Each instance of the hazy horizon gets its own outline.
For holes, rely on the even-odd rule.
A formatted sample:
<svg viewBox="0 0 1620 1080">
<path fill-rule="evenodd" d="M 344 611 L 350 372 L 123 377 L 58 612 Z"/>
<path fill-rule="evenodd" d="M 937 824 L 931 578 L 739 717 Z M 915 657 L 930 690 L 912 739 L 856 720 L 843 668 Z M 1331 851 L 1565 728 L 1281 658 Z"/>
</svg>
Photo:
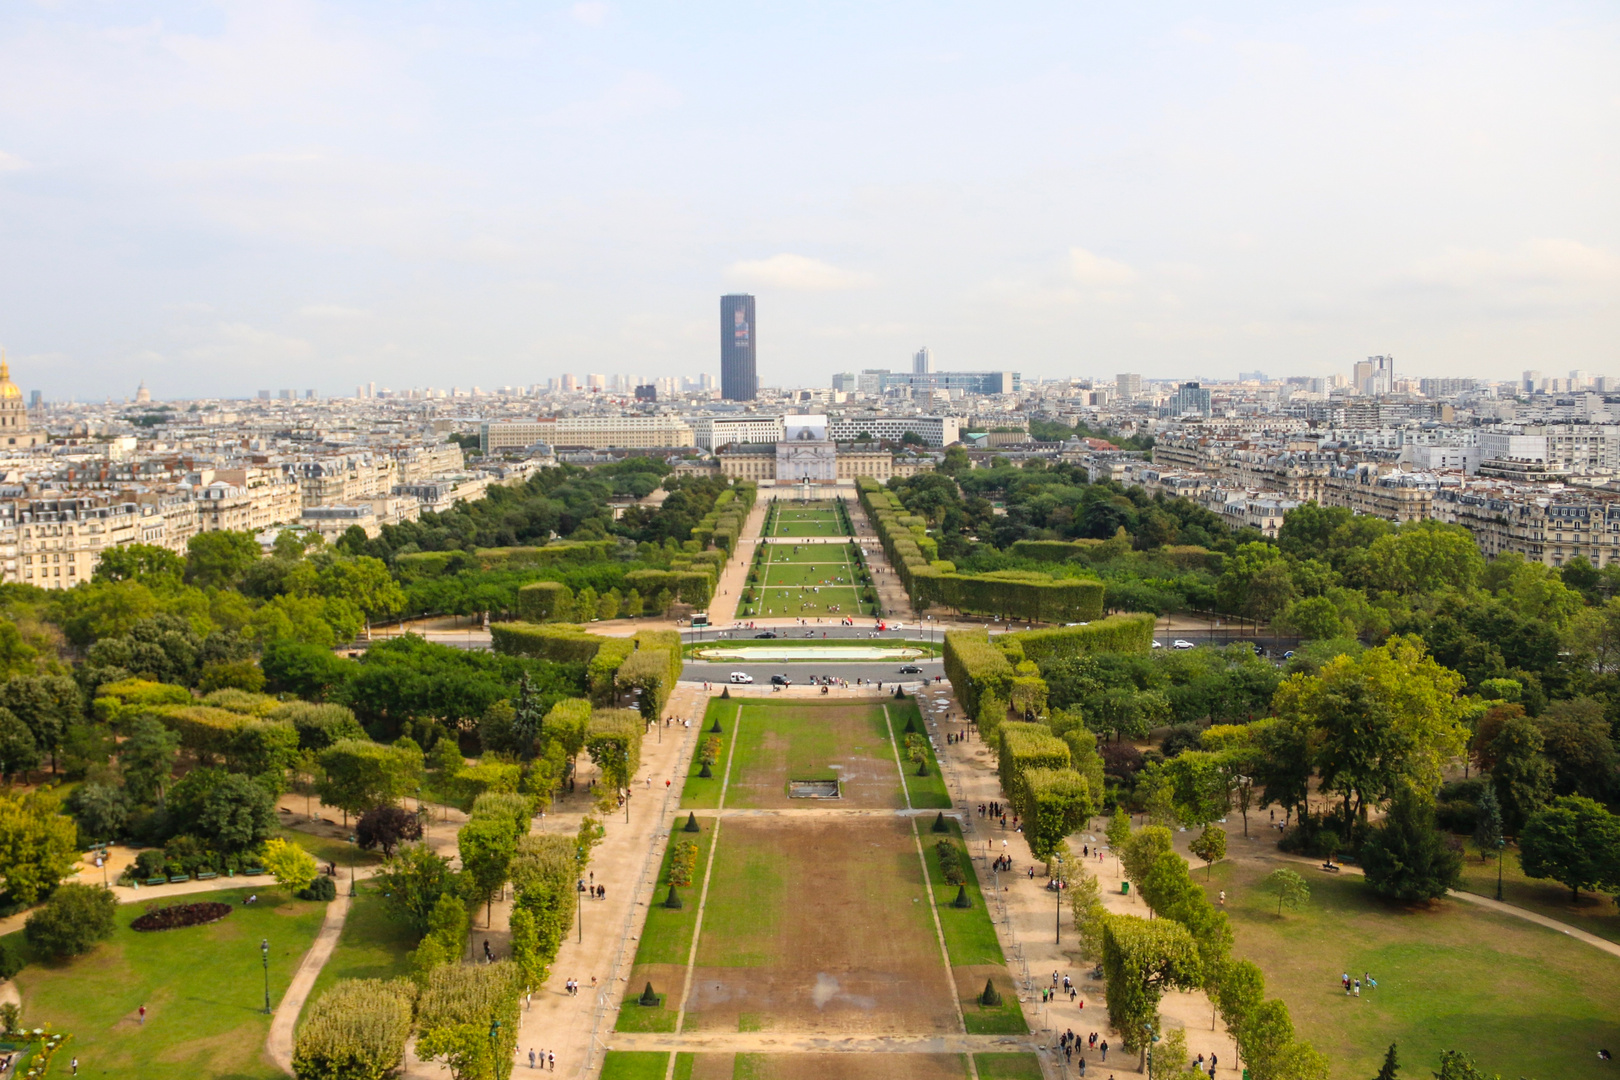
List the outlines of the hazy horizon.
<svg viewBox="0 0 1620 1080">
<path fill-rule="evenodd" d="M 263 387 L 352 394 L 355 385 L 498 387 L 572 374 L 718 375 L 720 294 L 756 294 L 761 383 L 823 386 L 834 371 L 909 367 L 911 353 L 927 344 L 939 370 L 1015 369 L 1030 377 L 1341 375 L 1370 353 L 1394 353 L 1401 375 L 1514 379 L 1522 369 L 1619 375 L 1620 12 L 1606 4 L 1241 5 L 1213 17 L 1202 7 L 883 5 L 818 10 L 565 3 L 529 9 L 357 3 L 102 5 L 69 0 L 9 7 L 0 17 L 0 337 L 20 386 L 58 400 L 129 397 L 143 378 L 155 398 L 244 397 Z"/>
</svg>

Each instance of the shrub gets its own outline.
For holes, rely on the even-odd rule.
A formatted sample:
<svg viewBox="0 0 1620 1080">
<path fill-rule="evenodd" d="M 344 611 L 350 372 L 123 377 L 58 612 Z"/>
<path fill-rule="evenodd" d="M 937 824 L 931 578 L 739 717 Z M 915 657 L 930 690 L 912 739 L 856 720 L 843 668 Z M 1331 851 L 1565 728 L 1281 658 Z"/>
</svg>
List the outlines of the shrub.
<svg viewBox="0 0 1620 1080">
<path fill-rule="evenodd" d="M 669 880 L 673 885 L 690 886 L 694 877 L 699 847 L 695 841 L 684 839 L 676 842 L 672 852 L 669 873 Z"/>
<path fill-rule="evenodd" d="M 316 1001 L 299 1032 L 293 1058 L 294 1073 L 301 1080 L 378 1080 L 395 1074 L 401 1066 L 404 1046 L 410 1034 L 416 987 L 408 980 L 355 979 L 337 982 Z"/>
<path fill-rule="evenodd" d="M 145 932 L 166 930 L 204 925 L 222 920 L 233 910 L 231 905 L 220 902 L 192 902 L 153 908 L 136 918 L 131 924 L 132 929 Z"/>
<path fill-rule="evenodd" d="M 337 895 L 335 879 L 323 875 L 318 877 L 307 887 L 296 892 L 295 896 L 299 899 L 308 901 L 327 902 L 335 900 Z"/>
<path fill-rule="evenodd" d="M 398 806 L 384 805 L 369 809 L 356 822 L 356 839 L 359 847 L 364 850 L 380 848 L 384 856 L 391 857 L 396 847 L 402 842 L 421 840 L 422 826 L 419 816 Z"/>
<path fill-rule="evenodd" d="M 109 890 L 74 883 L 59 886 L 44 905 L 29 915 L 25 925 L 25 936 L 28 943 L 37 953 L 52 957 L 65 957 L 84 954 L 114 934 L 117 902 Z"/>
<path fill-rule="evenodd" d="M 949 884 L 964 885 L 965 879 L 959 848 L 950 840 L 940 840 L 935 843 L 944 883 Z"/>
<path fill-rule="evenodd" d="M 0 938 L 0 981 L 14 978 L 26 965 L 26 955 L 22 945 L 13 935 Z"/>
</svg>

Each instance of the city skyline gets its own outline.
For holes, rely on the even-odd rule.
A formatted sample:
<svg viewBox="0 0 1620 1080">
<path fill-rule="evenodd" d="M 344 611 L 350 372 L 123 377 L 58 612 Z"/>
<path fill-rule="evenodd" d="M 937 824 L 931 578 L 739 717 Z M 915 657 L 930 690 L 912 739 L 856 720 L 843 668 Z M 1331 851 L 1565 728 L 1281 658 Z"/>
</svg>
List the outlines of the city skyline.
<svg viewBox="0 0 1620 1080">
<path fill-rule="evenodd" d="M 1620 148 L 1613 10 L 1583 3 L 1480 9 L 1242 8 L 1221 15 L 1041 7 L 1007 13 L 891 5 L 854 12 L 657 11 L 586 2 L 542 11 L 469 11 L 450 24 L 435 7 L 302 4 L 206 10 L 161 3 L 137 11 L 61 6 L 15 9 L 0 17 L 0 219 L 9 223 L 0 287 L 0 342 L 48 399 L 85 398 L 144 379 L 164 397 L 227 395 L 278 385 L 342 394 L 358 382 L 527 384 L 565 371 L 719 373 L 712 346 L 713 295 L 750 292 L 768 309 L 771 332 L 756 361 L 762 385 L 819 384 L 841 369 L 897 368 L 926 341 L 940 370 L 1018 369 L 1031 378 L 1136 370 L 1151 378 L 1224 378 L 1250 369 L 1336 375 L 1370 354 L 1396 354 L 1410 373 L 1513 379 L 1520 370 L 1608 369 L 1620 325 L 1620 225 L 1612 197 Z M 757 91 L 737 101 L 733 61 Z"/>
</svg>

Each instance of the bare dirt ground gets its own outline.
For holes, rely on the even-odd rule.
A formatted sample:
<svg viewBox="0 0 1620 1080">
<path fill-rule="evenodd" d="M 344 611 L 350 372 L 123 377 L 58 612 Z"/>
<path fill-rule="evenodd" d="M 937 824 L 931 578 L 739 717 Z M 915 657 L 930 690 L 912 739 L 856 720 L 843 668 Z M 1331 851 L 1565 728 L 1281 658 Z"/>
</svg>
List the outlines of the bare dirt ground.
<svg viewBox="0 0 1620 1080">
<path fill-rule="evenodd" d="M 834 819 L 742 818 L 728 820 L 722 834 L 687 1015 L 686 1029 L 807 1030 L 859 1033 L 942 1033 L 960 1030 L 946 986 L 910 825 L 900 819 Z"/>
<path fill-rule="evenodd" d="M 828 804 L 842 808 L 899 808 L 905 805 L 890 746 L 879 733 L 883 724 L 879 705 L 806 705 L 797 707 L 744 710 L 734 735 L 741 740 L 727 799 L 728 805 L 741 808 L 780 809 L 814 807 L 818 801 L 789 797 L 789 780 L 838 778 L 841 782 L 841 798 Z"/>
<path fill-rule="evenodd" d="M 698 1055 L 694 1061 L 693 1080 L 699 1080 L 699 1068 L 705 1065 L 704 1058 L 720 1058 L 733 1069 L 741 1065 L 739 1072 L 724 1072 L 726 1080 L 740 1074 L 755 1080 L 963 1080 L 969 1075 L 963 1056 L 955 1054 L 925 1054 L 799 1053 L 792 1054 Z M 716 1076 L 716 1070 L 705 1067 L 702 1076 Z"/>
</svg>

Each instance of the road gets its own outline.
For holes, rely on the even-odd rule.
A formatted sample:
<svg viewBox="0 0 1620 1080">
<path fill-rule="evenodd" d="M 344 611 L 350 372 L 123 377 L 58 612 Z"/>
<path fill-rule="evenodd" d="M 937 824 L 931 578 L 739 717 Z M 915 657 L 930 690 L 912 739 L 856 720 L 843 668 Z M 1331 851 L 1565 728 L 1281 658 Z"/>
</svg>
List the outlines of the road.
<svg viewBox="0 0 1620 1080">
<path fill-rule="evenodd" d="M 915 666 L 922 668 L 922 674 L 899 674 L 899 668 L 906 662 L 792 661 L 713 663 L 687 661 L 682 672 L 682 681 L 725 683 L 732 671 L 741 671 L 753 676 L 757 684 L 768 684 L 771 674 L 786 674 L 796 684 L 806 683 L 811 675 L 841 678 L 853 683 L 859 678 L 872 681 L 914 683 L 924 678 L 933 679 L 944 674 L 944 663 L 939 660 L 916 661 Z"/>
</svg>

